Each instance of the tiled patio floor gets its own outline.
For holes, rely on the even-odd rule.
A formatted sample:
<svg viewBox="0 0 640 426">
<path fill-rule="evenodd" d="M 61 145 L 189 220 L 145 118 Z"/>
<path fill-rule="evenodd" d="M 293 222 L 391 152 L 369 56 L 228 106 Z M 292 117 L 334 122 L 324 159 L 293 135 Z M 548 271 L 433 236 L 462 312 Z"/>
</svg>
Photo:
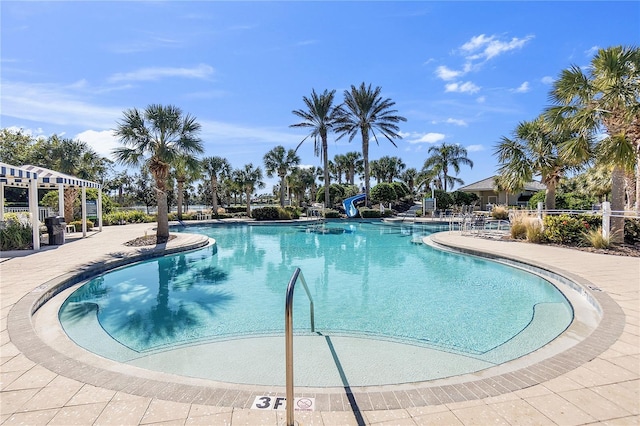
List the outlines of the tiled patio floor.
<svg viewBox="0 0 640 426">
<path fill-rule="evenodd" d="M 438 243 L 468 251 L 515 259 L 558 273 L 587 288 L 587 293 L 599 303 L 603 311 L 602 323 L 586 340 L 567 351 L 537 363 L 459 382 L 423 383 L 354 390 L 350 395 L 342 389 L 296 389 L 296 395 L 316 396 L 317 412 L 296 412 L 296 420 L 301 424 L 344 425 L 353 424 L 514 424 L 638 424 L 640 417 L 640 340 L 639 326 L 640 259 L 595 254 L 566 249 L 492 240 L 445 232 L 433 237 Z M 149 224 L 104 227 L 104 232 L 25 256 L 0 259 L 0 424 L 58 425 L 125 424 L 234 424 L 284 424 L 284 412 L 254 410 L 249 408 L 256 395 L 264 394 L 266 389 L 141 373 L 121 367 L 110 361 L 84 357 L 80 350 L 61 353 L 38 336 L 30 314 L 33 305 L 52 287 L 80 273 L 88 274 L 139 255 L 150 256 L 149 249 L 125 247 L 122 243 L 151 231 Z M 179 238 L 168 243 L 167 249 L 204 244 L 202 237 L 180 234 Z M 284 394 L 284 390 L 275 388 L 268 393 Z"/>
</svg>

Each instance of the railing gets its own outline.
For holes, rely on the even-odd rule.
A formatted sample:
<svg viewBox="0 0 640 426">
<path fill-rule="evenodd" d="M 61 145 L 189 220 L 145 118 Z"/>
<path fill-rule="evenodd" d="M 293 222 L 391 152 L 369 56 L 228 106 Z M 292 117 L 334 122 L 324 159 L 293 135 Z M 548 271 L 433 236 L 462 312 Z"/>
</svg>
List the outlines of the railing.
<svg viewBox="0 0 640 426">
<path fill-rule="evenodd" d="M 311 331 L 315 332 L 314 317 L 314 308 L 312 298 L 304 277 L 301 272 L 300 268 L 296 268 L 289 282 L 286 293 L 285 306 L 285 344 L 286 366 L 286 420 L 287 426 L 294 426 L 294 392 L 293 388 L 294 384 L 293 379 L 293 298 L 295 289 L 295 285 L 299 278 L 302 283 L 310 303 L 310 313 Z"/>
<path fill-rule="evenodd" d="M 52 216 L 54 212 L 51 208 L 45 207 L 39 207 L 39 219 L 42 223 L 46 217 Z M 28 207 L 5 207 L 4 210 L 5 213 L 15 213 L 28 212 L 30 211 Z"/>
</svg>

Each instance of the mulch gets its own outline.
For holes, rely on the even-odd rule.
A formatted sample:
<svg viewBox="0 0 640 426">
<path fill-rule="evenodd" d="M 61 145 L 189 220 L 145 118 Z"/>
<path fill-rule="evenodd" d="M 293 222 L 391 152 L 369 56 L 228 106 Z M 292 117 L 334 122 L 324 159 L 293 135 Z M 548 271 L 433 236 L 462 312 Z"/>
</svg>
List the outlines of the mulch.
<svg viewBox="0 0 640 426">
<path fill-rule="evenodd" d="M 124 243 L 125 246 L 140 247 L 164 244 L 171 240 L 175 239 L 176 237 L 175 235 L 171 235 L 167 238 L 168 237 L 158 237 L 155 235 L 149 235 L 147 236 L 139 237 Z"/>
</svg>

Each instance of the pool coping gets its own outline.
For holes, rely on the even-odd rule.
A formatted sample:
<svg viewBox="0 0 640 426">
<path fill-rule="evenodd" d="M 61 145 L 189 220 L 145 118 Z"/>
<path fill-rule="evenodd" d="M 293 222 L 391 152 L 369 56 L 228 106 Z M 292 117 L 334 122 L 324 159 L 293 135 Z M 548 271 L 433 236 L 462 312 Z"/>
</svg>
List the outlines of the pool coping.
<svg viewBox="0 0 640 426">
<path fill-rule="evenodd" d="M 624 312 L 611 297 L 584 278 L 538 262 L 442 244 L 434 233 L 431 240 L 453 250 L 478 256 L 515 262 L 539 269 L 574 282 L 601 307 L 602 318 L 596 329 L 586 338 L 567 350 L 526 367 L 491 376 L 477 375 L 477 379 L 456 383 L 445 383 L 440 379 L 426 382 L 366 387 L 318 388 L 296 387 L 296 396 L 316 397 L 316 409 L 320 411 L 366 411 L 380 409 L 396 409 L 467 401 L 505 394 L 545 382 L 568 372 L 597 357 L 614 343 L 622 333 L 625 322 Z M 62 275 L 39 286 L 21 298 L 9 312 L 7 326 L 12 342 L 29 359 L 58 374 L 96 386 L 137 395 L 179 402 L 250 409 L 257 395 L 284 395 L 285 388 L 233 384 L 186 378 L 162 374 L 143 374 L 147 370 L 115 367 L 106 361 L 103 368 L 66 355 L 45 344 L 38 335 L 33 323 L 33 313 L 57 292 L 89 277 L 134 262 L 181 251 L 190 250 L 207 245 L 207 241 L 178 245 L 169 249 L 161 248 L 89 265 L 81 271 Z"/>
</svg>

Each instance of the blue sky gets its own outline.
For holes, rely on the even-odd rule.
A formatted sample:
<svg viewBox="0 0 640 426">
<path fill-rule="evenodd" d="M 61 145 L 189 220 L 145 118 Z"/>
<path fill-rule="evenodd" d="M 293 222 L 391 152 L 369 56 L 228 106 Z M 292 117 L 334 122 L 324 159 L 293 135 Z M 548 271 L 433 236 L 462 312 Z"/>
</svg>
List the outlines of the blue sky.
<svg viewBox="0 0 640 426">
<path fill-rule="evenodd" d="M 262 166 L 263 155 L 278 144 L 293 149 L 305 136 L 304 130 L 288 127 L 300 120 L 290 111 L 304 107 L 302 97 L 325 89 L 336 90 L 336 99 L 341 102 L 344 90 L 363 82 L 381 87 L 383 96 L 394 100 L 399 114 L 407 118 L 397 148 L 385 141 L 370 146 L 370 161 L 385 155 L 400 156 L 408 167 L 422 168 L 429 147 L 442 142 L 459 144 L 467 149 L 475 167 L 463 167 L 459 176 L 467 185 L 495 174 L 497 165 L 492 153 L 495 144 L 521 121 L 534 119 L 548 104 L 548 92 L 554 79 L 569 65 L 587 66 L 597 48 L 640 44 L 640 3 L 607 1 L 511 2 L 431 2 L 409 1 L 381 2 L 345 1 L 324 2 L 100 1 L 45 2 L 1 1 L 1 127 L 20 128 L 36 136 L 56 134 L 85 141 L 106 157 L 118 143 L 111 133 L 126 109 L 157 103 L 175 105 L 201 122 L 205 155 L 225 156 L 236 169 L 250 162 Z M 329 141 L 329 157 L 361 148 L 359 138 L 336 141 L 332 134 Z M 321 165 L 309 141 L 298 150 L 304 165 Z M 268 187 L 277 180 L 267 179 Z"/>
</svg>

